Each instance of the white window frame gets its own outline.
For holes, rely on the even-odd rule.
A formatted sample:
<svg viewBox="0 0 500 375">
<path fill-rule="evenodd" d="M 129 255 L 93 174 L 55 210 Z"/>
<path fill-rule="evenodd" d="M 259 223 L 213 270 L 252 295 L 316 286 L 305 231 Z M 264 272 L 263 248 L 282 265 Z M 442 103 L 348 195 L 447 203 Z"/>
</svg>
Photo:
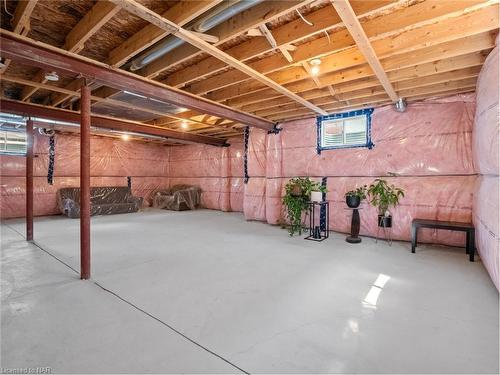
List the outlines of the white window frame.
<svg viewBox="0 0 500 375">
<path fill-rule="evenodd" d="M 370 149 L 374 146 L 371 140 L 371 115 L 374 109 L 372 108 L 354 111 L 334 114 L 317 117 L 317 147 L 318 155 L 322 150 L 342 149 L 347 148 L 366 147 Z M 363 142 L 355 143 L 346 143 L 346 134 L 344 131 L 345 120 L 364 117 L 365 121 L 366 130 L 365 132 L 366 136 Z M 342 129 L 343 140 L 342 144 L 329 145 L 325 145 L 325 126 L 333 122 L 331 121 L 337 121 L 341 123 Z"/>
</svg>

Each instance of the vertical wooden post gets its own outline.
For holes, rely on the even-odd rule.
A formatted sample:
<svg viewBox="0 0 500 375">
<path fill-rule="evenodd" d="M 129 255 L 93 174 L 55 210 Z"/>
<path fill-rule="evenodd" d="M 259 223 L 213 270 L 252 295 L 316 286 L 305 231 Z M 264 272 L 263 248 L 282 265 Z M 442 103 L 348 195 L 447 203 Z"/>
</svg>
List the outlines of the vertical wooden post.
<svg viewBox="0 0 500 375">
<path fill-rule="evenodd" d="M 90 89 L 84 81 L 81 88 L 81 106 L 80 110 L 81 114 L 80 131 L 80 239 L 81 279 L 89 279 L 91 272 L 90 239 L 90 138 L 91 112 Z"/>
<path fill-rule="evenodd" d="M 26 128 L 27 148 L 26 157 L 26 223 L 26 237 L 27 241 L 33 241 L 33 204 L 34 200 L 33 193 L 33 157 L 34 153 L 33 151 L 34 141 L 33 126 L 33 122 L 31 118 L 27 119 Z"/>
</svg>

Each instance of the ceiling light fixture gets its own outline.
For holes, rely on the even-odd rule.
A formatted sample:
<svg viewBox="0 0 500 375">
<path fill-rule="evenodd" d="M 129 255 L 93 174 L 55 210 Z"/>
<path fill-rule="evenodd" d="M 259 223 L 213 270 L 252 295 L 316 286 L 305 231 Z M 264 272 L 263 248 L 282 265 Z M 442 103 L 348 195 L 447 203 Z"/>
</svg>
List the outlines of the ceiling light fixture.
<svg viewBox="0 0 500 375">
<path fill-rule="evenodd" d="M 45 79 L 49 81 L 59 81 L 59 77 L 57 72 L 53 71 L 51 72 L 49 72 L 45 73 Z"/>
<path fill-rule="evenodd" d="M 187 129 L 188 127 L 188 123 L 186 121 L 182 121 L 181 124 L 181 128 L 183 129 Z"/>
<path fill-rule="evenodd" d="M 311 69 L 311 73 L 314 77 L 315 76 L 319 75 L 320 71 L 320 67 L 321 61 L 320 59 L 314 59 L 310 61 Z"/>
<path fill-rule="evenodd" d="M 131 138 L 130 137 L 128 134 L 122 134 L 121 137 L 122 140 L 127 141 Z"/>
</svg>

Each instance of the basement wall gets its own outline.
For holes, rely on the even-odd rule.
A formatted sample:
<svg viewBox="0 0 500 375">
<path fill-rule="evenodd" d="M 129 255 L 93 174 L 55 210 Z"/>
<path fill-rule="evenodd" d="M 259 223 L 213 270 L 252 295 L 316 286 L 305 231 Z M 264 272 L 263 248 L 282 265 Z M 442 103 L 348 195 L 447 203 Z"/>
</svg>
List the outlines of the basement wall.
<svg viewBox="0 0 500 375">
<path fill-rule="evenodd" d="M 499 109 L 499 50 L 498 45 L 486 59 L 479 76 L 476 89 L 477 95 L 477 107 L 473 132 L 473 154 L 475 167 L 479 174 L 474 193 L 473 218 L 476 230 L 476 246 L 483 262 L 498 290 L 500 290 L 499 270 L 500 254 L 499 248 L 500 240 L 499 217 L 500 208 L 499 203 L 499 188 L 500 184 L 499 169 L 499 142 L 500 132 Z"/>
<path fill-rule="evenodd" d="M 168 175 L 170 147 L 159 145 L 124 141 L 120 139 L 92 136 L 91 141 L 91 186 L 127 186 L 127 176 L 132 176 L 132 190 L 135 195 L 144 197 L 147 204 L 151 199 L 151 195 L 156 189 L 169 187 L 169 179 Z M 34 214 L 37 216 L 59 214 L 57 207 L 56 193 L 59 188 L 68 187 L 79 187 L 79 169 L 80 165 L 79 140 L 79 135 L 61 134 L 56 135 L 54 179 L 54 185 L 47 184 L 48 150 L 48 137 L 41 136 L 36 132 L 34 144 L 34 152 L 36 156 L 34 160 Z M 25 217 L 25 157 L 0 155 L 0 214 L 2 218 Z"/>
<path fill-rule="evenodd" d="M 243 157 L 244 149 L 242 137 L 228 139 L 231 147 L 217 147 L 205 145 L 193 145 L 171 148 L 170 159 L 170 180 L 171 186 L 178 184 L 187 184 L 199 186 L 202 190 L 201 199 L 201 205 L 206 208 L 227 211 L 243 211 L 244 184 L 243 177 Z"/>
<path fill-rule="evenodd" d="M 330 229 L 346 233 L 350 231 L 351 211 L 346 209 L 344 193 L 363 184 L 369 184 L 376 178 L 381 177 L 404 189 L 406 194 L 399 207 L 393 210 L 393 226 L 392 235 L 394 239 L 409 240 L 411 220 L 417 218 L 470 222 L 472 218 L 472 198 L 477 177 L 473 168 L 471 134 L 475 108 L 474 95 L 468 94 L 437 100 L 411 104 L 405 113 L 398 113 L 390 106 L 375 109 L 372 118 L 372 139 L 375 144 L 373 149 L 359 148 L 327 150 L 318 155 L 316 149 L 316 119 L 294 121 L 282 124 L 283 130 L 279 135 L 269 135 L 257 129 L 251 129 L 249 148 L 249 161 L 250 181 L 245 187 L 244 212 L 246 219 L 267 221 L 272 224 L 280 222 L 284 216 L 281 203 L 284 186 L 289 179 L 296 176 L 309 176 L 319 181 L 326 176 L 328 189 L 327 199 L 330 203 Z M 465 238 L 463 233 L 422 229 L 418 241 L 464 246 Z M 361 207 L 361 235 L 377 235 L 377 210 L 364 202 Z M 399 177 L 386 177 L 388 172 L 396 173 Z"/>
<path fill-rule="evenodd" d="M 323 151 L 319 156 L 316 152 L 316 119 L 294 121 L 281 124 L 284 130 L 276 135 L 257 129 L 251 129 L 249 138 L 248 171 L 250 178 L 247 184 L 243 184 L 243 138 L 230 139 L 231 147 L 225 148 L 201 145 L 168 147 L 96 137 L 92 138 L 92 185 L 126 185 L 126 176 L 133 176 L 133 192 L 148 199 L 155 189 L 184 183 L 201 186 L 202 192 L 202 206 L 211 209 L 243 212 L 247 220 L 259 220 L 274 224 L 284 220 L 282 205 L 283 188 L 290 177 L 309 176 L 318 180 L 327 176 L 330 205 L 330 229 L 341 232 L 350 231 L 351 211 L 346 209 L 344 193 L 360 185 L 371 183 L 375 178 L 387 176 L 388 171 L 399 175 L 386 179 L 404 189 L 407 195 L 393 212 L 393 239 L 410 240 L 410 222 L 414 218 L 466 221 L 472 221 L 472 200 L 477 177 L 472 163 L 472 128 L 475 106 L 474 95 L 462 95 L 443 99 L 412 104 L 405 113 L 395 112 L 391 106 L 375 109 L 372 120 L 372 137 L 375 147 L 371 150 L 363 148 Z M 35 162 L 35 215 L 57 214 L 55 194 L 59 187 L 78 186 L 79 160 L 79 137 L 69 135 L 58 135 L 56 149 L 55 185 L 50 187 L 46 182 L 48 139 L 37 136 L 35 152 L 39 155 Z M 1 156 L 0 160 L 2 183 L 2 217 L 24 217 L 24 157 Z M 421 241 L 464 246 L 465 239 L 462 233 L 423 229 L 419 239 Z M 377 211 L 364 202 L 361 211 L 361 234 L 375 236 L 377 232 Z"/>
</svg>

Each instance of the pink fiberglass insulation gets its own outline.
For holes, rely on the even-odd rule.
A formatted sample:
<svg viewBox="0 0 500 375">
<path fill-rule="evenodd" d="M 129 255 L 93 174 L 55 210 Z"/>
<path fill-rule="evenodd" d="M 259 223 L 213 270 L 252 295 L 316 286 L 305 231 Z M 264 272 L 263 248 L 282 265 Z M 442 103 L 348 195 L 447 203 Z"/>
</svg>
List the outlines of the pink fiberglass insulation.
<svg viewBox="0 0 500 375">
<path fill-rule="evenodd" d="M 198 186 L 202 189 L 201 200 L 201 206 L 205 208 L 227 211 L 243 211 L 243 140 L 239 137 L 228 139 L 231 146 L 226 148 L 217 147 L 206 145 L 194 145 L 175 147 L 171 148 L 169 165 L 170 165 L 169 174 L 171 186 L 178 184 L 186 184 Z"/>
<path fill-rule="evenodd" d="M 152 193 L 157 189 L 168 187 L 169 183 L 168 172 L 168 161 L 169 151 L 168 147 L 101 137 L 91 137 L 91 186 L 127 186 L 127 176 L 132 176 L 132 190 L 134 194 L 145 198 L 146 205 L 150 200 Z M 37 134 L 35 138 L 34 147 L 35 156 L 34 163 L 34 215 L 50 215 L 59 213 L 56 202 L 56 192 L 60 187 L 79 187 L 79 136 L 64 134 L 56 134 L 54 181 L 53 185 L 47 184 L 48 150 L 48 138 Z M 1 155 L 0 159 L 1 173 L 1 218 L 21 217 L 25 215 L 25 157 Z"/>
<path fill-rule="evenodd" d="M 499 50 L 498 45 L 486 59 L 479 76 L 476 89 L 477 97 L 477 106 L 473 134 L 473 151 L 475 168 L 480 173 L 474 195 L 473 218 L 476 230 L 476 245 L 481 258 L 495 285 L 500 291 L 500 275 L 499 271 L 500 255 L 499 202 L 499 187 L 500 183 L 499 170 L 499 141 L 500 135 L 499 112 L 499 73 L 498 69 L 499 63 Z"/>
<path fill-rule="evenodd" d="M 453 97 L 412 104 L 405 113 L 395 112 L 392 106 L 375 109 L 372 119 L 372 139 L 375 144 L 374 149 L 361 148 L 325 150 L 318 156 L 316 148 L 316 119 L 298 120 L 280 124 L 283 129 L 278 135 L 270 134 L 251 128 L 248 155 L 250 180 L 245 187 L 244 211 L 246 219 L 261 220 L 274 224 L 284 220 L 282 201 L 285 183 L 291 178 L 299 176 L 309 176 L 317 180 L 327 176 L 329 192 L 327 198 L 331 204 L 330 229 L 346 233 L 350 230 L 351 211 L 346 210 L 344 193 L 362 184 L 370 184 L 375 178 L 387 176 L 388 172 L 396 173 L 398 177 L 384 177 L 405 190 L 406 194 L 399 207 L 393 210 L 393 239 L 410 240 L 410 223 L 413 218 L 421 218 L 470 222 L 474 187 L 476 179 L 472 161 L 472 128 L 475 106 L 474 95 L 459 95 Z M 464 246 L 464 234 L 453 232 L 424 230 L 420 236 L 421 241 Z M 361 214 L 361 234 L 375 236 L 377 232 L 377 211 L 365 202 Z"/>
<path fill-rule="evenodd" d="M 247 155 L 248 161 L 248 173 L 251 178 L 245 186 L 244 191 L 243 211 L 244 215 L 247 220 L 255 220 L 266 221 L 266 180 L 267 150 L 267 132 L 263 130 L 255 128 L 251 128 L 248 144 L 248 151 Z"/>
</svg>

